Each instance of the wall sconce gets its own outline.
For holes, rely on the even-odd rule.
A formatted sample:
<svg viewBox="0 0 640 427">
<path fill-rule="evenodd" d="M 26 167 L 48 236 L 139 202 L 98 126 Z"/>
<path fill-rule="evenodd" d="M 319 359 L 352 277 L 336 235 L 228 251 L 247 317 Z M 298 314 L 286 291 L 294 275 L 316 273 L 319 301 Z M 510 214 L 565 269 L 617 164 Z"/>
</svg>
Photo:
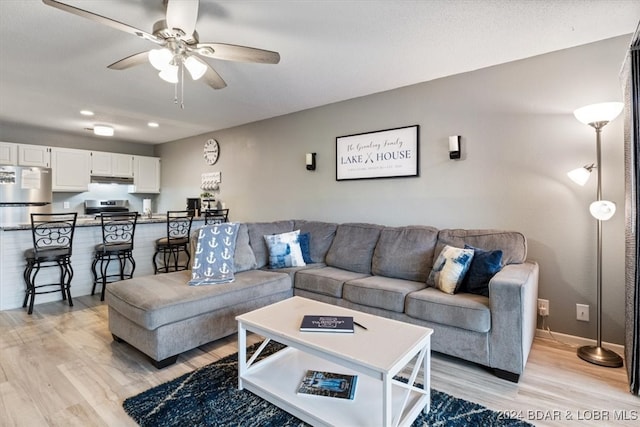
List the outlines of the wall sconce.
<svg viewBox="0 0 640 427">
<path fill-rule="evenodd" d="M 454 159 L 460 159 L 461 157 L 460 143 L 461 143 L 459 135 L 455 135 L 453 136 L 449 136 L 449 158 L 453 160 Z"/>
<path fill-rule="evenodd" d="M 310 171 L 314 171 L 316 168 L 316 154 L 315 152 L 313 153 L 306 153 L 306 169 Z"/>
</svg>

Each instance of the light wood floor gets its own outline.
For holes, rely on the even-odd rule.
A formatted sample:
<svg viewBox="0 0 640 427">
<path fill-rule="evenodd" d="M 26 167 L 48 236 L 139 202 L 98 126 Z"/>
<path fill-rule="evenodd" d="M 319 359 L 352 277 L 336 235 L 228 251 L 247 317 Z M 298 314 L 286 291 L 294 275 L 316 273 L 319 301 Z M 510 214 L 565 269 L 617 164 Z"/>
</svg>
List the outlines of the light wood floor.
<svg viewBox="0 0 640 427">
<path fill-rule="evenodd" d="M 74 298 L 75 307 L 71 308 L 60 302 L 37 305 L 31 317 L 21 309 L 0 312 L 0 426 L 135 426 L 133 422 L 120 407 L 124 399 L 237 351 L 235 336 L 211 343 L 181 355 L 177 364 L 161 370 L 155 369 L 142 354 L 127 345 L 113 342 L 107 326 L 107 309 L 96 296 Z M 498 379 L 481 367 L 435 353 L 432 359 L 432 387 L 436 389 L 524 419 L 536 425 L 616 425 L 637 426 L 640 422 L 640 399 L 628 393 L 625 370 L 598 367 L 582 361 L 575 356 L 575 350 L 548 339 L 536 339 L 524 374 L 517 385 Z M 260 339 L 254 336 L 252 342 Z"/>
</svg>

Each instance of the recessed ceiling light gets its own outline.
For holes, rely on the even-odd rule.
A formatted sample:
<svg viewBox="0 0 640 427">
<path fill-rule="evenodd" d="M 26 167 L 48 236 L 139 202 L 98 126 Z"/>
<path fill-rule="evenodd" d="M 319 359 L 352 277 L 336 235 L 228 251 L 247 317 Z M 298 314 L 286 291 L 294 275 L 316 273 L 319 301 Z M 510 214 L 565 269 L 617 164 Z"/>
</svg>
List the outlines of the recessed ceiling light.
<svg viewBox="0 0 640 427">
<path fill-rule="evenodd" d="M 148 122 L 148 127 L 156 128 L 159 127 L 159 124 L 155 122 Z"/>
<path fill-rule="evenodd" d="M 88 116 L 93 116 L 94 114 L 94 112 L 89 110 L 81 110 L 80 113 L 81 115 Z"/>
<path fill-rule="evenodd" d="M 114 134 L 114 128 L 110 126 L 106 125 L 94 125 L 93 131 L 95 135 L 104 136 L 113 136 Z"/>
</svg>

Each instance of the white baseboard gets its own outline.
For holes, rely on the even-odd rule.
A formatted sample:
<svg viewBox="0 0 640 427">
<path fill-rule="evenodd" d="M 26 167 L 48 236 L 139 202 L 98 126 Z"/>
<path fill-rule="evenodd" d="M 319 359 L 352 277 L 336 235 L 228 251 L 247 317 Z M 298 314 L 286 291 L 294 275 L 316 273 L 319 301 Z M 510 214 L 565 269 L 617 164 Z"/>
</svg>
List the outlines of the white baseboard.
<svg viewBox="0 0 640 427">
<path fill-rule="evenodd" d="M 555 339 L 570 345 L 575 346 L 594 345 L 596 344 L 596 340 L 551 331 L 552 335 L 551 336 L 547 330 L 540 329 L 536 329 L 536 337 Z M 623 345 L 604 342 L 603 341 L 602 346 L 614 351 L 624 358 L 625 353 L 624 352 L 625 347 Z"/>
</svg>

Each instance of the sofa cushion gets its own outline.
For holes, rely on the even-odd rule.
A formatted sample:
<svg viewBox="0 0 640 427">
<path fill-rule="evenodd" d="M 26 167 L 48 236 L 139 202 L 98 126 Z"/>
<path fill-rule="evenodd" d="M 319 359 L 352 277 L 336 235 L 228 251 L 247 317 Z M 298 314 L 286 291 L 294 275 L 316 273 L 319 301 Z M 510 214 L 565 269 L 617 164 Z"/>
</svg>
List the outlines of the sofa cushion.
<svg viewBox="0 0 640 427">
<path fill-rule="evenodd" d="M 349 280 L 344 284 L 342 296 L 345 300 L 366 306 L 379 308 L 400 313 L 404 312 L 406 294 L 422 289 L 426 287 L 425 283 L 400 279 L 390 278 L 379 276 L 370 276 L 364 278 Z"/>
<path fill-rule="evenodd" d="M 309 250 L 310 258 L 313 263 L 324 263 L 326 255 L 333 241 L 338 225 L 335 223 L 330 223 L 317 221 L 295 220 L 295 225 L 294 229 L 299 229 L 301 233 L 309 233 Z"/>
<path fill-rule="evenodd" d="M 443 248 L 435 262 L 432 270 L 427 281 L 427 283 L 448 294 L 453 294 L 457 292 L 461 285 L 464 277 L 470 266 L 474 253 L 473 249 L 466 249 L 458 248 L 447 245 Z"/>
<path fill-rule="evenodd" d="M 264 237 L 265 235 L 278 234 L 293 231 L 293 220 L 283 220 L 281 221 L 255 223 L 247 223 L 250 244 L 256 259 L 257 268 L 262 268 L 268 264 L 268 249 Z"/>
<path fill-rule="evenodd" d="M 502 250 L 503 254 L 502 265 L 523 263 L 526 259 L 527 253 L 527 244 L 525 236 L 522 233 L 510 231 L 490 230 L 481 230 L 447 229 L 439 231 L 435 255 L 436 257 L 445 245 L 463 248 L 465 244 L 486 250 Z"/>
<path fill-rule="evenodd" d="M 302 251 L 299 242 L 299 236 L 300 230 L 272 235 L 265 235 L 264 238 L 268 248 L 269 254 L 269 268 L 275 269 L 287 267 L 294 267 L 305 266 L 305 262 L 303 258 Z"/>
<path fill-rule="evenodd" d="M 406 295 L 405 314 L 416 319 L 447 325 L 482 333 L 488 332 L 491 328 L 491 315 L 489 307 L 489 299 L 483 296 L 463 293 L 454 295 L 446 294 L 434 288 L 426 288 Z"/>
<path fill-rule="evenodd" d="M 381 231 L 379 239 L 376 245 L 372 260 L 372 273 L 375 275 L 421 282 L 426 282 L 432 266 L 438 233 L 436 228 L 425 226 L 409 226 L 397 228 L 386 227 Z"/>
<path fill-rule="evenodd" d="M 474 255 L 470 267 L 465 276 L 459 290 L 461 292 L 466 292 L 485 296 L 489 297 L 489 282 L 493 276 L 501 270 L 502 254 L 502 250 L 488 251 L 467 245 L 465 245 L 465 248 L 474 250 Z"/>
<path fill-rule="evenodd" d="M 251 270 L 235 274 L 235 282 L 221 284 L 214 286 L 191 286 L 187 285 L 190 275 L 190 271 L 182 271 L 150 276 L 143 276 L 112 283 L 107 286 L 106 297 L 108 305 L 130 320 L 148 330 L 154 330 L 160 326 L 250 301 L 291 289 L 291 281 L 289 275 L 281 273 L 261 270 Z"/>
<path fill-rule="evenodd" d="M 369 276 L 365 274 L 349 271 L 333 267 L 324 267 L 322 268 L 315 268 L 298 270 L 295 275 L 294 287 L 300 289 L 334 297 L 341 298 L 343 293 L 343 286 L 346 281 Z"/>
<path fill-rule="evenodd" d="M 234 281 L 234 258 L 236 242 L 236 235 L 238 227 L 238 223 L 224 223 L 213 225 L 207 225 L 199 229 L 199 234 L 195 252 L 193 254 L 193 262 L 191 272 L 191 279 L 188 283 L 194 286 L 225 283 Z"/>
<path fill-rule="evenodd" d="M 369 224 L 348 223 L 339 225 L 330 248 L 326 256 L 326 265 L 335 267 L 359 273 L 367 274 L 371 274 L 372 256 L 381 231 L 383 227 L 379 225 Z"/>
<path fill-rule="evenodd" d="M 239 225 L 237 233 L 235 256 L 234 261 L 236 273 L 257 268 L 257 264 L 255 256 L 249 242 L 248 226 L 243 223 Z"/>
</svg>

